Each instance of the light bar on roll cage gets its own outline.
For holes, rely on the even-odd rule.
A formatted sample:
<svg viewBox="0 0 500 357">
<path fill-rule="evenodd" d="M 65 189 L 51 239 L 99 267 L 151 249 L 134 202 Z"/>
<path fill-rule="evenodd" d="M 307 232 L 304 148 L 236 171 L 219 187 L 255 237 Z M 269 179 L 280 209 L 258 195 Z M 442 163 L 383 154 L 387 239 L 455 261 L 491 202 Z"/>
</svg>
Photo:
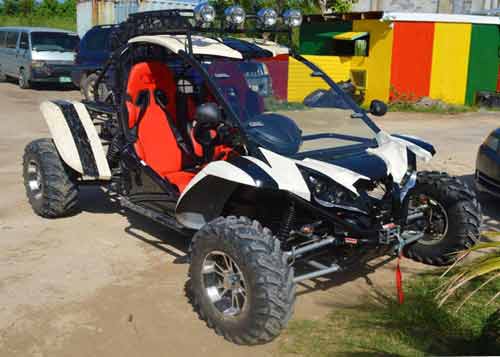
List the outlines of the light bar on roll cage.
<svg viewBox="0 0 500 357">
<path fill-rule="evenodd" d="M 216 13 L 214 7 L 207 3 L 199 3 L 194 9 L 194 17 L 197 25 L 205 25 L 205 26 L 210 24 L 214 21 L 216 17 Z"/>
<path fill-rule="evenodd" d="M 274 9 L 270 8 L 264 8 L 260 10 L 259 10 L 257 14 L 257 23 L 258 27 L 263 28 L 270 28 L 276 25 L 278 19 L 278 15 L 276 11 Z"/>
<path fill-rule="evenodd" d="M 244 24 L 244 23 L 246 19 L 246 12 L 241 6 L 235 5 L 228 8 L 224 11 L 225 19 L 226 23 L 230 25 L 231 26 L 237 27 Z"/>
</svg>

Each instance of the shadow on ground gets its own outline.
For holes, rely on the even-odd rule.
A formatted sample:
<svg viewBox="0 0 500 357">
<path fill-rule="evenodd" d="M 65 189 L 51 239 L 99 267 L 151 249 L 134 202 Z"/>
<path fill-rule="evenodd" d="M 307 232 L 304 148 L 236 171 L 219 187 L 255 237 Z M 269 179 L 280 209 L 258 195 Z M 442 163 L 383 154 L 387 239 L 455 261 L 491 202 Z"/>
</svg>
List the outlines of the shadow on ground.
<svg viewBox="0 0 500 357">
<path fill-rule="evenodd" d="M 31 83 L 31 88 L 26 90 L 54 91 L 74 91 L 79 89 L 72 84 L 66 84 L 54 82 L 55 83 Z M 18 86 L 17 79 L 9 77 L 8 76 L 5 82 L 13 86 Z"/>
</svg>

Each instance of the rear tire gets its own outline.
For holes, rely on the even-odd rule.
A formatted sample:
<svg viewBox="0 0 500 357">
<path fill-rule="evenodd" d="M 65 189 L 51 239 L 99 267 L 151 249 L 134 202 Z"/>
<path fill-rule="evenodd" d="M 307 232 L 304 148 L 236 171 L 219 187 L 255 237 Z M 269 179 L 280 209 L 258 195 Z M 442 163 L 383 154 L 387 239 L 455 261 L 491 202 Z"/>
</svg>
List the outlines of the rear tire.
<svg viewBox="0 0 500 357">
<path fill-rule="evenodd" d="M 78 201 L 78 188 L 72 179 L 70 170 L 62 161 L 52 140 L 48 139 L 40 139 L 32 142 L 26 146 L 23 161 L 23 175 L 26 192 L 29 201 L 35 213 L 46 218 L 54 218 L 67 216 L 76 212 Z"/>
<path fill-rule="evenodd" d="M 24 69 L 20 69 L 19 72 L 18 84 L 21 89 L 27 89 L 31 88 L 31 84 L 27 77 L 26 71 Z"/>
<path fill-rule="evenodd" d="M 98 77 L 99 76 L 95 73 L 91 73 L 93 74 L 88 75 L 83 82 L 82 89 L 82 93 L 85 99 L 89 101 L 94 101 L 95 99 L 94 86 L 95 82 Z"/>
<path fill-rule="evenodd" d="M 97 101 L 112 104 L 114 103 L 113 93 L 110 90 L 105 82 L 106 81 L 101 81 L 98 89 L 98 93 L 95 93 L 94 86 L 99 75 L 98 73 L 92 73 L 85 78 L 81 87 L 81 91 L 86 100 L 91 101 Z"/>
<path fill-rule="evenodd" d="M 436 266 L 448 265 L 454 262 L 456 258 L 456 252 L 472 247 L 480 240 L 481 208 L 474 192 L 464 183 L 457 178 L 441 172 L 424 172 L 418 173 L 417 184 L 409 194 L 410 199 L 419 195 L 423 195 L 436 202 L 445 212 L 447 220 L 445 232 L 437 239 L 421 240 L 405 248 L 405 255 L 413 260 Z"/>
<path fill-rule="evenodd" d="M 194 236 L 191 247 L 190 283 L 189 287 L 193 304 L 201 319 L 205 320 L 208 326 L 233 343 L 248 345 L 265 344 L 278 336 L 292 315 L 295 298 L 295 285 L 293 281 L 293 268 L 287 263 L 287 259 L 280 247 L 280 242 L 272 236 L 271 231 L 263 227 L 256 221 L 243 217 L 220 217 L 207 224 Z M 216 279 L 223 274 L 207 269 L 220 255 L 229 257 L 233 263 L 228 264 L 240 271 L 235 296 L 239 293 L 239 289 L 244 288 L 245 294 L 236 304 L 237 309 L 227 308 L 227 304 L 233 305 L 234 284 L 224 296 L 225 287 L 218 286 L 232 281 L 231 277 Z M 231 295 L 231 302 L 227 301 Z"/>
</svg>

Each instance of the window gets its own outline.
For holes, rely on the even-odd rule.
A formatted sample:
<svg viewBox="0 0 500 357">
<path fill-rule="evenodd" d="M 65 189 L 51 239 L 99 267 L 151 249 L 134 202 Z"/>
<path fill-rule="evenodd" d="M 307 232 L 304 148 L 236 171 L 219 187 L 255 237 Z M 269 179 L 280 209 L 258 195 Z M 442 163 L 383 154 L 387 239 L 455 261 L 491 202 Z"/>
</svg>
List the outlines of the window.
<svg viewBox="0 0 500 357">
<path fill-rule="evenodd" d="M 0 34 L 0 48 L 5 48 L 6 46 L 6 38 L 7 32 L 3 31 L 1 31 Z"/>
<path fill-rule="evenodd" d="M 485 145 L 491 149 L 496 152 L 499 150 L 499 144 L 500 140 L 499 138 L 492 135 L 491 135 L 486 139 L 485 144 Z"/>
<path fill-rule="evenodd" d="M 78 36 L 62 32 L 32 32 L 31 35 L 32 47 L 34 51 L 51 51 L 68 52 L 75 51 L 78 45 L 79 41 Z"/>
<path fill-rule="evenodd" d="M 6 38 L 6 47 L 15 49 L 17 46 L 17 41 L 19 34 L 18 32 L 8 32 Z"/>
<path fill-rule="evenodd" d="M 95 28 L 84 37 L 85 50 L 89 51 L 102 51 L 108 49 L 108 41 L 113 28 L 111 27 L 103 27 L 101 28 Z"/>
<path fill-rule="evenodd" d="M 28 34 L 24 32 L 21 35 L 19 46 L 20 49 L 25 49 L 25 50 L 29 49 L 29 45 Z"/>
<path fill-rule="evenodd" d="M 362 56 L 367 57 L 369 50 L 369 34 L 366 32 L 347 32 L 335 35 L 333 39 L 333 55 L 338 56 Z"/>
</svg>

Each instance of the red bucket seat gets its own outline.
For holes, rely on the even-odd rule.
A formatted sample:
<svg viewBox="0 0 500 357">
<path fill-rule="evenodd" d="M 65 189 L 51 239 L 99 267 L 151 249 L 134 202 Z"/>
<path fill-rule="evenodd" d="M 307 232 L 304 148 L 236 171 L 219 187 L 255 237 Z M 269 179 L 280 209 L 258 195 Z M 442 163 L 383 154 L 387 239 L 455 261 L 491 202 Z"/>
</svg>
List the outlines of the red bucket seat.
<svg viewBox="0 0 500 357">
<path fill-rule="evenodd" d="M 127 90 L 128 99 L 126 103 L 129 115 L 128 124 L 130 129 L 136 129 L 137 135 L 137 140 L 135 144 L 135 149 L 139 157 L 158 174 L 171 182 L 182 192 L 195 174 L 184 169 L 191 163 L 188 153 L 180 147 L 176 126 L 176 83 L 174 75 L 164 63 L 153 61 L 141 62 L 133 66 L 128 77 Z M 158 102 L 156 96 L 158 92 L 163 93 L 166 99 L 164 109 Z"/>
</svg>

